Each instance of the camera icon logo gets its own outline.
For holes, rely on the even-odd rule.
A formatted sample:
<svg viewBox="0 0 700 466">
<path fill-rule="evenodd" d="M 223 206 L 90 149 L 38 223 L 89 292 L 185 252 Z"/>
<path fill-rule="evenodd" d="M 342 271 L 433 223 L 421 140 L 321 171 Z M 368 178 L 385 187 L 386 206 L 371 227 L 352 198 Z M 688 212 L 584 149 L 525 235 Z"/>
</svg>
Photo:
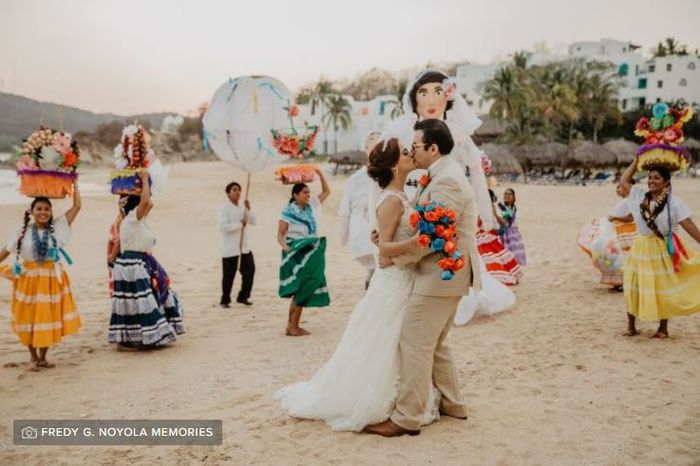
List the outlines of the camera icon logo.
<svg viewBox="0 0 700 466">
<path fill-rule="evenodd" d="M 29 426 L 27 426 L 21 429 L 21 438 L 24 440 L 36 440 L 38 437 L 38 432 L 36 428 Z"/>
</svg>

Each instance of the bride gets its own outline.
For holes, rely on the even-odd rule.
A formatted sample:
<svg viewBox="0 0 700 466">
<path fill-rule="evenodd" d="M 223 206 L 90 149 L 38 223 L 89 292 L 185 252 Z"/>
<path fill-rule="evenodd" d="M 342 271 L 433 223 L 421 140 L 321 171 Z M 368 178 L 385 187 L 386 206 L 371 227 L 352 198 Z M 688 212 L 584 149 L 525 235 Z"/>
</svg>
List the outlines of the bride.
<svg viewBox="0 0 700 466">
<path fill-rule="evenodd" d="M 397 394 L 398 380 L 398 343 L 404 315 L 404 309 L 413 288 L 413 269 L 392 266 L 377 270 L 365 295 L 352 312 L 341 340 L 333 355 L 316 373 L 311 380 L 286 387 L 276 393 L 275 397 L 290 415 L 299 418 L 324 420 L 333 430 L 360 431 L 367 425 L 385 421 L 390 414 Z M 403 189 L 408 173 L 416 168 L 410 150 L 394 138 L 377 143 L 369 157 L 368 174 L 382 189 L 376 204 L 376 215 L 379 237 L 379 254 L 384 257 L 397 256 L 413 246 L 415 233 L 407 222 L 412 209 Z M 428 424 L 439 418 L 438 407 L 439 395 L 434 388 L 423 419 L 423 424 Z"/>
</svg>

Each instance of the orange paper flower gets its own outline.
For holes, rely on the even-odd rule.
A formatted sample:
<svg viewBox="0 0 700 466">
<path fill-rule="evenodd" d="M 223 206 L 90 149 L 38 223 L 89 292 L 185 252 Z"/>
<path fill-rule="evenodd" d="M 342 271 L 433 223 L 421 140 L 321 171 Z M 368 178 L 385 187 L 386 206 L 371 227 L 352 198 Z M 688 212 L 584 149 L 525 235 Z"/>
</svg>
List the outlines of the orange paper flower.
<svg viewBox="0 0 700 466">
<path fill-rule="evenodd" d="M 439 216 L 433 211 L 429 211 L 431 212 L 426 212 L 424 215 L 425 219 L 430 222 L 436 222 L 439 218 Z"/>
<path fill-rule="evenodd" d="M 429 236 L 427 235 L 419 235 L 418 240 L 418 245 L 422 247 L 426 247 L 430 244 L 431 240 Z"/>
<path fill-rule="evenodd" d="M 430 182 L 430 177 L 427 175 L 423 175 L 419 180 L 420 185 L 423 187 L 427 187 Z"/>
<path fill-rule="evenodd" d="M 412 212 L 410 216 L 409 217 L 409 222 L 411 226 L 415 229 L 419 222 L 421 218 L 420 216 L 421 215 L 416 212 Z"/>
<path fill-rule="evenodd" d="M 455 243 L 451 241 L 447 241 L 444 246 L 444 252 L 450 255 L 455 251 L 456 247 Z"/>
</svg>

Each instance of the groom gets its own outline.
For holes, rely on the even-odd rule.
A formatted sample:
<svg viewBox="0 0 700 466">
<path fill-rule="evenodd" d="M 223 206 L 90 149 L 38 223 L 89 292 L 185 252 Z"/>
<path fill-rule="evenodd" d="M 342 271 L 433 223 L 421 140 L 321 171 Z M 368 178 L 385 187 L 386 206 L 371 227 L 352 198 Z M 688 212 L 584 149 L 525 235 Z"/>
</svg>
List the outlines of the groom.
<svg viewBox="0 0 700 466">
<path fill-rule="evenodd" d="M 414 248 L 379 265 L 386 266 L 391 263 L 401 266 L 416 263 L 414 288 L 407 307 L 399 341 L 400 365 L 400 383 L 395 407 L 389 419 L 381 423 L 365 427 L 364 432 L 390 437 L 420 434 L 421 418 L 426 410 L 433 383 L 441 393 L 440 414 L 465 420 L 467 416 L 460 392 L 457 372 L 445 340 L 450 329 L 460 299 L 467 294 L 469 286 L 480 289 L 480 278 L 478 272 L 476 241 L 476 210 L 473 193 L 461 167 L 448 156 L 454 147 L 454 141 L 446 124 L 442 120 L 431 119 L 418 122 L 415 127 L 413 155 L 417 168 L 428 169 L 427 185 L 418 188 L 414 205 L 432 201 L 442 203 L 457 213 L 458 246 L 467 264 L 448 281 L 442 281 L 438 253 L 432 253 L 430 248 Z"/>
</svg>

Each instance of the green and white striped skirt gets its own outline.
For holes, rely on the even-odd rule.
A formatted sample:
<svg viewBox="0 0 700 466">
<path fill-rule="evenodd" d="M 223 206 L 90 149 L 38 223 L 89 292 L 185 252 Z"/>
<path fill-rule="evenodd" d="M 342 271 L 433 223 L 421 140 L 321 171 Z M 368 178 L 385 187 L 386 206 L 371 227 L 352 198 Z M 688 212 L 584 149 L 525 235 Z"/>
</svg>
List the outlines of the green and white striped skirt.
<svg viewBox="0 0 700 466">
<path fill-rule="evenodd" d="M 326 237 L 309 237 L 295 240 L 288 240 L 287 244 L 290 248 L 289 252 L 282 252 L 282 261 L 280 267 L 280 277 L 279 296 L 283 298 L 293 297 L 296 304 L 303 307 L 324 307 L 330 305 L 330 300 L 325 275 L 325 259 Z"/>
</svg>

